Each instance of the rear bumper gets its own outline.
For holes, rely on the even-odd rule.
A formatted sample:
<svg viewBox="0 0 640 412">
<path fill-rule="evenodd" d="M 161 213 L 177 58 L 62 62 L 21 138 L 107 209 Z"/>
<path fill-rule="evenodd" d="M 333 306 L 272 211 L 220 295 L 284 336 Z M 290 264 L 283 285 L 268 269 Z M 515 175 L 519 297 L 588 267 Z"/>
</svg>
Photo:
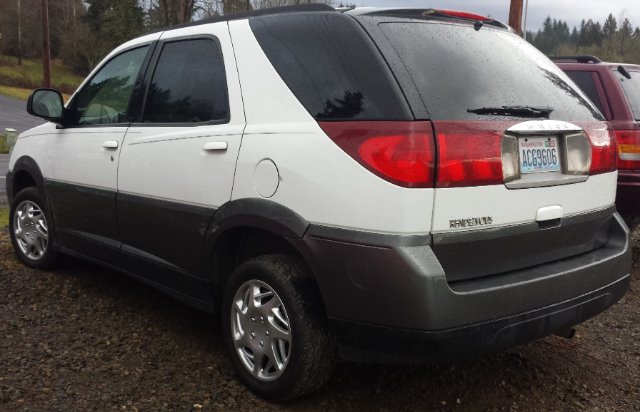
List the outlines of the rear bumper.
<svg viewBox="0 0 640 412">
<path fill-rule="evenodd" d="M 640 216 L 640 170 L 636 171 L 628 171 L 620 170 L 618 176 L 618 182 L 616 200 L 616 206 L 619 212 L 627 221 Z"/>
<path fill-rule="evenodd" d="M 459 281 L 449 279 L 432 248 L 429 237 L 400 237 L 360 234 L 355 237 L 339 231 L 311 227 L 303 239 L 309 251 L 308 259 L 316 276 L 341 355 L 346 358 L 358 360 L 403 360 L 452 358 L 507 348 L 566 329 L 589 318 L 606 309 L 622 297 L 628 288 L 631 263 L 628 229 L 617 213 L 611 213 L 609 229 L 601 246 L 591 251 L 518 270 Z"/>
<path fill-rule="evenodd" d="M 383 363 L 407 363 L 425 360 L 436 361 L 448 361 L 495 352 L 532 341 L 554 333 L 560 333 L 590 318 L 607 309 L 624 296 L 629 287 L 630 276 L 625 276 L 619 280 L 602 288 L 575 298 L 534 310 L 481 323 L 439 331 L 427 331 L 391 328 L 333 319 L 330 324 L 338 342 L 342 358 L 357 361 L 365 361 Z"/>
</svg>

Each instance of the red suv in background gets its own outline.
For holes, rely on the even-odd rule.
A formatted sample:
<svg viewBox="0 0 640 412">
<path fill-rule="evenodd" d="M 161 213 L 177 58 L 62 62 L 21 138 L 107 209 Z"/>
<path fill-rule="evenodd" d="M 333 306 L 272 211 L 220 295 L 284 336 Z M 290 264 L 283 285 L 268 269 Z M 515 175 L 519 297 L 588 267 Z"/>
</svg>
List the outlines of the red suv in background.
<svg viewBox="0 0 640 412">
<path fill-rule="evenodd" d="M 585 93 L 603 113 L 610 127 L 614 131 L 618 141 L 618 166 L 619 170 L 616 203 L 618 210 L 632 229 L 640 223 L 640 65 L 604 62 L 593 56 L 556 56 L 551 58 Z"/>
</svg>

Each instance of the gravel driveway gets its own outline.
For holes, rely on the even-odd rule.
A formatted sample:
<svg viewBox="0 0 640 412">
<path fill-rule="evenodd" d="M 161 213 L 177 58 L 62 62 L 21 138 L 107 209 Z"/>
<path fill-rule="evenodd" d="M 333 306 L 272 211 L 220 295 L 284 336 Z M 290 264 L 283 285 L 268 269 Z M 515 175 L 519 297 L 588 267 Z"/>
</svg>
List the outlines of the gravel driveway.
<svg viewBox="0 0 640 412">
<path fill-rule="evenodd" d="M 498 411 L 585 410 L 640 411 L 640 242 L 637 231 L 634 243 L 634 268 L 631 292 L 609 311 L 578 327 L 573 340 L 551 337 L 493 356 L 442 366 L 387 367 L 341 364 L 329 384 L 314 395 L 282 406 L 265 402 L 253 396 L 236 381 L 221 344 L 216 320 L 182 305 L 144 285 L 115 272 L 70 259 L 56 272 L 44 272 L 28 269 L 15 261 L 6 229 L 0 231 L 0 410 L 61 411 L 118 411 L 267 410 L 276 409 L 325 411 L 350 409 L 390 411 L 405 410 L 494 410 Z"/>
</svg>

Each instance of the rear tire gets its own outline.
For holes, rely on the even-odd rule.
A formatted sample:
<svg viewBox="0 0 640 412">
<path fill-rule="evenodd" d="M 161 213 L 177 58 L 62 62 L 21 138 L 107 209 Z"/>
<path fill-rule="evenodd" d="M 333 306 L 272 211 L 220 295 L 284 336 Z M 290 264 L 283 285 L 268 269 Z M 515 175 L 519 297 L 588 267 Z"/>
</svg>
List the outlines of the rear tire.
<svg viewBox="0 0 640 412">
<path fill-rule="evenodd" d="M 266 399 L 282 401 L 303 396 L 316 390 L 328 380 L 334 368 L 336 355 L 327 328 L 321 300 L 307 266 L 297 258 L 287 255 L 265 255 L 250 260 L 240 265 L 232 274 L 227 284 L 222 304 L 222 331 L 224 340 L 239 378 L 251 391 Z"/>
<path fill-rule="evenodd" d="M 39 192 L 35 187 L 28 187 L 17 193 L 11 204 L 9 223 L 11 240 L 16 254 L 21 261 L 28 266 L 43 269 L 50 268 L 57 262 L 58 254 L 53 250 L 52 221 Z"/>
</svg>

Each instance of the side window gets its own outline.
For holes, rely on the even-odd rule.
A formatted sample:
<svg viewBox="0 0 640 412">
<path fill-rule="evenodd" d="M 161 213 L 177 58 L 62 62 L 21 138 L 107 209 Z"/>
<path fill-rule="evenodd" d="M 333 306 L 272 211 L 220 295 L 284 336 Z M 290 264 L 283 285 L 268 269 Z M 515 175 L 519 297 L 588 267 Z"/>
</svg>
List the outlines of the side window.
<svg viewBox="0 0 640 412">
<path fill-rule="evenodd" d="M 120 123 L 126 121 L 125 116 L 134 85 L 147 52 L 149 46 L 143 46 L 120 54 L 112 59 L 98 71 L 77 95 L 74 104 L 75 109 L 71 123 L 79 125 L 107 124 Z"/>
<path fill-rule="evenodd" d="M 593 72 L 581 71 L 567 71 L 566 73 L 580 88 L 598 108 L 604 114 L 603 105 L 599 96 L 596 88 L 594 76 L 597 75 Z"/>
<path fill-rule="evenodd" d="M 229 115 L 225 69 L 221 50 L 219 44 L 212 39 L 193 39 L 165 43 L 163 47 L 148 90 L 143 118 L 144 123 L 197 123 L 213 121 L 223 122 L 227 120 Z"/>
</svg>

